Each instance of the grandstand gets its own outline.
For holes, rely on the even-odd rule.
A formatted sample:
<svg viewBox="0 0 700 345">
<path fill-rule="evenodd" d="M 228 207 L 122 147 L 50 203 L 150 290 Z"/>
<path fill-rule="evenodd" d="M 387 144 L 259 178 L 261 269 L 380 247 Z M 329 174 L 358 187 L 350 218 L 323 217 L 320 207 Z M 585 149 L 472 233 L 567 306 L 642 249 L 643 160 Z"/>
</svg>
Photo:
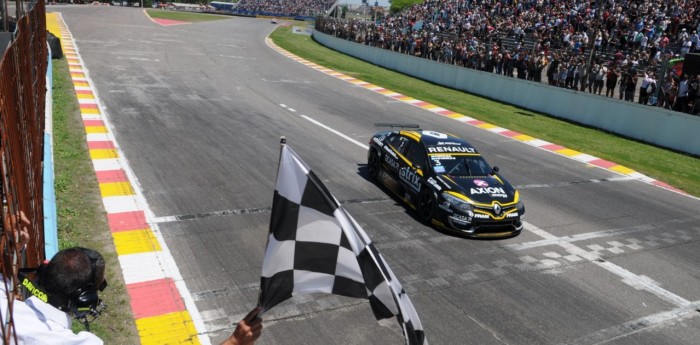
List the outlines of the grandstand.
<svg viewBox="0 0 700 345">
<path fill-rule="evenodd" d="M 590 0 L 529 0 L 513 2 L 478 2 L 454 0 L 428 0 L 375 20 L 328 18 L 316 22 L 316 30 L 341 38 L 364 44 L 441 62 L 534 81 L 543 81 L 553 85 L 592 92 L 593 71 L 606 70 L 614 71 L 619 78 L 614 87 L 623 88 L 623 80 L 636 80 L 651 77 L 657 81 L 671 80 L 671 89 L 683 90 L 684 82 L 677 77 L 667 79 L 667 60 L 700 50 L 700 6 L 696 6 L 697 1 L 681 2 L 666 0 L 643 2 L 626 0 L 602 2 Z M 692 88 L 687 98 L 692 106 L 691 114 L 700 111 L 700 92 Z M 691 109 L 688 103 L 673 105 L 681 111 Z M 625 89 L 634 97 L 636 89 L 632 83 Z M 549 68 L 550 74 L 545 81 L 541 74 Z M 688 79 L 700 80 L 694 73 L 689 73 Z"/>
<path fill-rule="evenodd" d="M 289 18 L 297 20 L 313 20 L 318 16 L 323 16 L 328 14 L 330 9 L 337 5 L 338 0 L 244 0 L 240 0 L 237 7 L 233 10 L 235 14 L 270 17 L 276 17 Z"/>
<path fill-rule="evenodd" d="M 209 6 L 213 8 L 215 10 L 213 11 L 222 12 L 233 12 L 237 5 L 238 5 L 238 1 L 234 2 L 213 1 L 209 3 Z"/>
</svg>

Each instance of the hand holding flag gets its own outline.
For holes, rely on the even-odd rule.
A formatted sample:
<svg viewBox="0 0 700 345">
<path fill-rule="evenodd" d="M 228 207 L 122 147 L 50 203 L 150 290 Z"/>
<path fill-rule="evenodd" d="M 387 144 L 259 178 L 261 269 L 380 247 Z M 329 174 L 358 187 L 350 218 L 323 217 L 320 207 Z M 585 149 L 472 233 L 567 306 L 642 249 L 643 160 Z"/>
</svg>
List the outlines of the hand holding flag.
<svg viewBox="0 0 700 345">
<path fill-rule="evenodd" d="M 237 325 L 232 335 L 220 345 L 253 345 L 256 340 L 260 337 L 263 328 L 262 320 L 258 315 L 263 310 L 259 306 L 249 312 Z"/>
</svg>

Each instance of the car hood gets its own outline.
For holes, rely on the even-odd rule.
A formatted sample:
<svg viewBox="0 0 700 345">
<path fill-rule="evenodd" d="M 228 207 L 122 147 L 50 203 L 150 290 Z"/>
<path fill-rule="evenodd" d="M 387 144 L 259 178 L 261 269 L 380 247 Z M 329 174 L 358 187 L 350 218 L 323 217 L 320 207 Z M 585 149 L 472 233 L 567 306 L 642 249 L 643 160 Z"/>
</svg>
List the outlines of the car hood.
<svg viewBox="0 0 700 345">
<path fill-rule="evenodd" d="M 451 176 L 445 175 L 439 175 L 438 179 L 445 184 L 446 189 L 462 194 L 475 202 L 480 203 L 489 204 L 493 201 L 497 201 L 502 204 L 507 203 L 514 202 L 516 191 L 505 179 L 494 176 L 470 177 Z"/>
</svg>

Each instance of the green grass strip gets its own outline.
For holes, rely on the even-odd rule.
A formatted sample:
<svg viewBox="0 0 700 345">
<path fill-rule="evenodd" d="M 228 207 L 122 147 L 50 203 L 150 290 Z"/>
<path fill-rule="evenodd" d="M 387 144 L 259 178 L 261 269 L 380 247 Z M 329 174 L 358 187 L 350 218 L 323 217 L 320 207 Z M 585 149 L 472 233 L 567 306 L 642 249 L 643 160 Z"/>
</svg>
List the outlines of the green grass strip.
<svg viewBox="0 0 700 345">
<path fill-rule="evenodd" d="M 464 92 L 440 86 L 385 69 L 327 48 L 318 43 L 307 35 L 293 34 L 290 27 L 280 27 L 271 34 L 272 40 L 279 46 L 295 55 L 353 77 L 436 105 L 492 124 L 554 143 L 622 165 L 653 178 L 660 180 L 696 196 L 700 196 L 700 158 L 628 139 L 596 129 L 586 127 L 539 113 L 498 102 Z"/>
<path fill-rule="evenodd" d="M 151 18 L 164 19 L 175 20 L 189 22 L 203 22 L 228 19 L 234 18 L 232 16 L 212 14 L 197 13 L 189 12 L 185 12 L 168 10 L 150 9 L 145 10 Z"/>
</svg>

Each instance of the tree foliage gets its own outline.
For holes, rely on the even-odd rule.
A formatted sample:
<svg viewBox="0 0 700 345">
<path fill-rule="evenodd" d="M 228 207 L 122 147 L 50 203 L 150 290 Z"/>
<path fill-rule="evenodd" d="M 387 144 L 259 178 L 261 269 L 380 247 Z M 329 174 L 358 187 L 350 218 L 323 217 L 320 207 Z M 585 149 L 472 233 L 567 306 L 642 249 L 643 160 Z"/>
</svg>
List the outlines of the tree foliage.
<svg viewBox="0 0 700 345">
<path fill-rule="evenodd" d="M 424 0 L 391 0 L 391 4 L 390 9 L 391 13 L 395 13 L 403 11 L 403 10 L 412 6 L 416 4 L 420 4 L 424 2 Z"/>
</svg>

